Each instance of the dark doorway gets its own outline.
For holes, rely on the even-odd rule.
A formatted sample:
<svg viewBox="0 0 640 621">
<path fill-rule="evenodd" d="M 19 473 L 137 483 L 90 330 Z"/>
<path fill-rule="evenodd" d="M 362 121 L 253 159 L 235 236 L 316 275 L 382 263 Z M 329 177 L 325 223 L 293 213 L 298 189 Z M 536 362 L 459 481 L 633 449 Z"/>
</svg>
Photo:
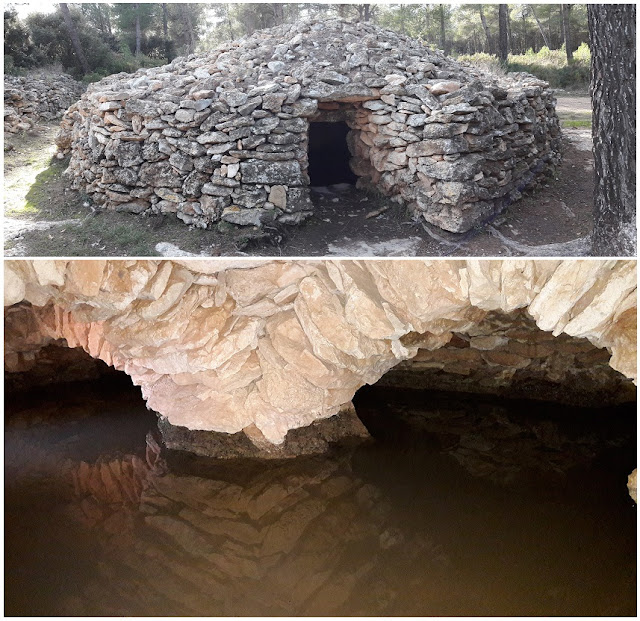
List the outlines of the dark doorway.
<svg viewBox="0 0 640 621">
<path fill-rule="evenodd" d="M 349 166 L 349 161 L 351 157 L 346 140 L 349 128 L 345 122 L 311 122 L 309 132 L 309 173 L 311 186 L 324 186 L 344 183 L 355 184 L 358 179 Z"/>
</svg>

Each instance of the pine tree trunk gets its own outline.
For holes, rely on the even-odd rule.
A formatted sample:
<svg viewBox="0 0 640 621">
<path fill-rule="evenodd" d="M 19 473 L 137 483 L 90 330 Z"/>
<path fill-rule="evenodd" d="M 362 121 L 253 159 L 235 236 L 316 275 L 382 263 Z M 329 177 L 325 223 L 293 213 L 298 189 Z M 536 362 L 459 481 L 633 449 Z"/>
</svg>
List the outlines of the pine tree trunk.
<svg viewBox="0 0 640 621">
<path fill-rule="evenodd" d="M 274 21 L 274 25 L 280 25 L 284 23 L 284 8 L 282 4 L 274 3 L 272 5 L 273 9 Z"/>
<path fill-rule="evenodd" d="M 165 56 L 168 61 L 172 61 L 174 56 L 172 43 L 169 38 L 168 27 L 168 8 L 167 3 L 162 3 L 162 14 L 163 36 L 164 42 Z"/>
<path fill-rule="evenodd" d="M 448 55 L 447 42 L 446 36 L 445 21 L 445 5 L 440 3 L 439 8 L 440 30 L 440 43 L 442 50 L 443 48 L 444 53 Z"/>
<path fill-rule="evenodd" d="M 139 3 L 135 3 L 134 8 L 136 13 L 135 26 L 136 38 L 135 51 L 135 55 L 139 56 L 141 52 L 141 33 L 140 22 L 139 7 Z"/>
<path fill-rule="evenodd" d="M 596 184 L 594 202 L 594 227 L 592 253 L 597 256 L 634 256 L 637 248 L 635 207 L 636 201 L 635 175 L 636 109 L 635 81 L 636 75 L 635 45 L 636 31 L 635 25 L 636 15 L 635 5 L 589 4 L 588 11 L 591 58 L 591 96 L 593 109 L 592 130 Z"/>
<path fill-rule="evenodd" d="M 236 37 L 235 36 L 228 3 L 225 6 L 225 21 L 226 21 L 229 32 L 229 39 L 232 40 Z"/>
<path fill-rule="evenodd" d="M 195 49 L 196 42 L 192 24 L 191 18 L 185 4 L 179 4 L 180 8 L 185 24 L 187 32 L 188 40 L 188 50 L 191 54 Z"/>
<path fill-rule="evenodd" d="M 86 58 L 82 49 L 78 34 L 70 14 L 68 7 L 66 3 L 59 3 L 60 9 L 73 46 L 81 66 L 84 75 L 88 74 L 90 71 Z"/>
<path fill-rule="evenodd" d="M 528 5 L 530 9 L 543 39 L 544 44 L 547 48 L 551 49 L 550 47 L 549 40 L 535 12 L 533 5 Z"/>
<path fill-rule="evenodd" d="M 508 58 L 508 53 L 509 49 L 507 31 L 507 25 L 508 5 L 504 4 L 499 4 L 499 47 L 498 56 L 502 63 L 506 63 Z"/>
<path fill-rule="evenodd" d="M 570 14 L 571 5 L 561 4 L 562 15 L 562 19 L 564 39 L 565 47 L 566 51 L 567 61 L 570 64 L 573 60 L 572 42 L 571 37 Z"/>
<path fill-rule="evenodd" d="M 479 13 L 481 21 L 485 34 L 487 42 L 487 49 L 489 54 L 493 54 L 492 43 L 489 29 L 483 9 L 483 5 L 479 5 Z"/>
<path fill-rule="evenodd" d="M 107 30 L 110 35 L 112 34 L 112 30 L 110 18 L 110 10 L 109 6 L 105 5 L 105 14 L 106 26 Z"/>
</svg>

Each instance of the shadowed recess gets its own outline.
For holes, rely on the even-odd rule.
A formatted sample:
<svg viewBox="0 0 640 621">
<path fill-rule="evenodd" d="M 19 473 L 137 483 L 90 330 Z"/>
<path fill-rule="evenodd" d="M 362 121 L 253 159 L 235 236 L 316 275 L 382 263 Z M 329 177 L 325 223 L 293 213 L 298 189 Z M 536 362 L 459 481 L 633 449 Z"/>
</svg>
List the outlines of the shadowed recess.
<svg viewBox="0 0 640 621">
<path fill-rule="evenodd" d="M 312 186 L 332 185 L 342 183 L 355 184 L 357 178 L 349 166 L 349 161 L 351 157 L 346 141 L 349 128 L 345 122 L 311 122 L 309 136 L 309 175 Z"/>
</svg>

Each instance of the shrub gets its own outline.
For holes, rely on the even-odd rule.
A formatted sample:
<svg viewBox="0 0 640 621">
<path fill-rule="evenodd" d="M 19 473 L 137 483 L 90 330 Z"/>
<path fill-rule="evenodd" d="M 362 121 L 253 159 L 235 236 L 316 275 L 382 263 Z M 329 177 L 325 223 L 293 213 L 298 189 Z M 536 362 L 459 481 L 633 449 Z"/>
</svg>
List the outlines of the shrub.
<svg viewBox="0 0 640 621">
<path fill-rule="evenodd" d="M 558 50 L 551 50 L 545 46 L 535 53 L 531 48 L 523 54 L 508 56 L 507 71 L 529 73 L 549 83 L 552 88 L 568 88 L 584 90 L 588 89 L 590 76 L 590 51 L 587 43 L 582 43 L 574 53 L 574 61 L 570 66 L 567 62 L 564 46 Z M 484 53 L 458 56 L 458 60 L 471 63 L 484 69 L 496 72 L 501 70 L 500 64 L 497 57 Z"/>
</svg>

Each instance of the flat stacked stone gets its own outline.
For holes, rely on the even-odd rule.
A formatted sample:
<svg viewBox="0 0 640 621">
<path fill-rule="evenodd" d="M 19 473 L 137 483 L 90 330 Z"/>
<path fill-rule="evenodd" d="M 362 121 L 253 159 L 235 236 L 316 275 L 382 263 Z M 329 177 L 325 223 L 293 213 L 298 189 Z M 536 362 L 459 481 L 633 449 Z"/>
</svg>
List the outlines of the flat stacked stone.
<svg viewBox="0 0 640 621">
<path fill-rule="evenodd" d="M 370 24 L 329 20 L 322 22 L 307 21 L 256 32 L 209 53 L 176 59 L 170 65 L 111 76 L 94 85 L 65 115 L 57 144 L 61 152 L 72 152 L 68 171 L 73 184 L 106 208 L 137 213 L 173 213 L 184 222 L 205 228 L 217 222 L 259 226 L 274 222 L 297 223 L 312 213 L 308 171 L 308 132 L 310 122 L 342 120 L 349 125 L 350 166 L 359 178 L 357 186 L 374 188 L 411 209 L 415 216 L 455 233 L 466 231 L 504 208 L 559 161 L 560 132 L 553 93 L 546 83 L 528 74 L 495 75 L 451 59 L 420 42 Z"/>
<path fill-rule="evenodd" d="M 75 80 L 70 76 L 63 74 L 54 76 L 32 76 L 26 77 L 4 76 L 4 132 L 15 133 L 33 128 L 38 122 L 49 121 L 62 117 L 67 108 L 80 98 L 85 89 L 85 85 Z"/>
</svg>

